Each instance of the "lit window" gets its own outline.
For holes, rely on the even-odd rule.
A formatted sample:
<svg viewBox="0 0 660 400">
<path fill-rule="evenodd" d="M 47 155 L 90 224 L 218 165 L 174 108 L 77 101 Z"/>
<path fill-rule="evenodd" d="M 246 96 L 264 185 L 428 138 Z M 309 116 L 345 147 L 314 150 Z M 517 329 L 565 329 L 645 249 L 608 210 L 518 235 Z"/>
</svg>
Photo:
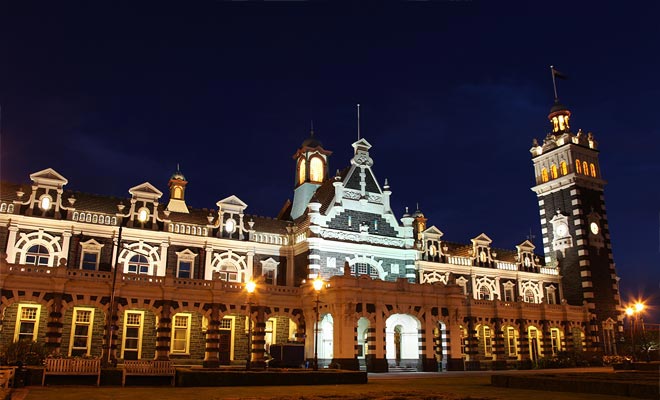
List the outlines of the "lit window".
<svg viewBox="0 0 660 400">
<path fill-rule="evenodd" d="M 320 157 L 312 157 L 310 161 L 310 180 L 313 182 L 322 182 L 324 174 L 324 163 Z"/>
<path fill-rule="evenodd" d="M 541 348 L 541 341 L 536 327 L 531 326 L 528 329 L 529 347 L 530 357 L 532 360 L 536 360 L 542 355 Z"/>
<path fill-rule="evenodd" d="M 299 184 L 301 184 L 305 182 L 306 178 L 306 165 L 305 161 L 307 161 L 303 158 L 302 157 L 299 161 L 298 166 L 298 178 Z"/>
<path fill-rule="evenodd" d="M 39 206 L 43 211 L 47 211 L 51 208 L 52 204 L 52 198 L 48 195 L 42 195 L 39 201 Z"/>
<path fill-rule="evenodd" d="M 172 339 L 171 352 L 174 354 L 188 354 L 189 352 L 190 328 L 191 314 L 185 313 L 174 314 L 172 326 Z"/>
<path fill-rule="evenodd" d="M 484 355 L 487 356 L 491 356 L 492 354 L 492 340 L 490 327 L 486 326 L 483 326 L 482 335 L 483 335 Z"/>
<path fill-rule="evenodd" d="M 556 179 L 558 177 L 558 173 L 557 166 L 554 164 L 552 164 L 551 169 L 551 173 L 552 179 Z"/>
<path fill-rule="evenodd" d="M 236 229 L 236 222 L 234 219 L 230 218 L 225 223 L 225 231 L 230 234 L 234 233 Z"/>
<path fill-rule="evenodd" d="M 99 253 L 97 252 L 84 251 L 81 258 L 81 269 L 86 270 L 97 270 L 98 266 L 99 258 Z"/>
<path fill-rule="evenodd" d="M 377 269 L 375 268 L 369 264 L 365 263 L 356 263 L 352 265 L 351 266 L 351 272 L 352 274 L 356 274 L 356 267 L 357 269 L 357 274 L 360 275 L 368 275 L 372 278 L 377 278 L 379 277 Z"/>
<path fill-rule="evenodd" d="M 138 210 L 138 220 L 143 223 L 147 221 L 149 214 L 149 210 L 145 207 L 143 207 Z"/>
<path fill-rule="evenodd" d="M 181 187 L 179 186 L 174 186 L 172 194 L 172 198 L 177 199 L 182 199 L 183 195 L 183 192 Z"/>
<path fill-rule="evenodd" d="M 140 255 L 134 255 L 128 262 L 127 273 L 144 274 L 149 274 L 150 264 L 148 258 L 144 256 Z"/>
<path fill-rule="evenodd" d="M 487 256 L 486 254 L 482 249 L 479 254 L 479 259 L 482 263 L 486 262 L 487 258 Z"/>
<path fill-rule="evenodd" d="M 560 340 L 560 332 L 558 328 L 552 328 L 550 334 L 551 332 L 551 341 L 552 355 L 555 355 L 561 350 L 560 345 L 561 347 Z"/>
<path fill-rule="evenodd" d="M 575 163 L 576 165 L 576 173 L 581 173 L 581 163 L 579 159 L 577 159 Z"/>
<path fill-rule="evenodd" d="M 49 266 L 49 251 L 43 246 L 39 245 L 35 245 L 30 247 L 27 252 L 25 258 L 25 264 L 36 265 Z"/>
<path fill-rule="evenodd" d="M 543 168 L 542 171 L 541 175 L 542 177 L 542 182 L 548 182 L 549 178 L 548 176 L 548 172 L 546 168 Z"/>
<path fill-rule="evenodd" d="M 585 175 L 589 175 L 589 170 L 588 163 L 585 161 L 584 160 L 582 164 L 583 168 L 583 172 Z"/>
<path fill-rule="evenodd" d="M 123 334 L 123 344 L 121 354 L 121 358 L 128 360 L 135 360 L 140 359 L 141 352 L 143 323 L 144 317 L 144 311 L 126 311 L 125 314 Z"/>
<path fill-rule="evenodd" d="M 594 163 L 591 163 L 590 165 L 590 169 L 591 175 L 592 177 L 596 177 L 596 169 Z"/>
<path fill-rule="evenodd" d="M 513 357 L 517 356 L 517 333 L 515 328 L 511 327 L 506 327 L 506 343 L 508 356 L 512 356 Z"/>
<path fill-rule="evenodd" d="M 40 312 L 40 305 L 19 305 L 18 307 L 17 320 L 14 337 L 14 341 L 35 341 L 37 337 Z"/>
<path fill-rule="evenodd" d="M 560 166 L 561 174 L 563 175 L 567 175 L 568 173 L 567 163 L 565 161 L 561 161 Z"/>
<path fill-rule="evenodd" d="M 566 127 L 565 122 L 564 116 L 563 115 L 559 115 L 558 119 L 559 121 L 559 129 L 562 131 L 564 131 Z"/>
<path fill-rule="evenodd" d="M 70 343 L 69 350 L 69 356 L 77 357 L 78 356 L 89 356 L 91 349 L 92 330 L 94 315 L 94 308 L 74 308 L 73 313 Z"/>
</svg>

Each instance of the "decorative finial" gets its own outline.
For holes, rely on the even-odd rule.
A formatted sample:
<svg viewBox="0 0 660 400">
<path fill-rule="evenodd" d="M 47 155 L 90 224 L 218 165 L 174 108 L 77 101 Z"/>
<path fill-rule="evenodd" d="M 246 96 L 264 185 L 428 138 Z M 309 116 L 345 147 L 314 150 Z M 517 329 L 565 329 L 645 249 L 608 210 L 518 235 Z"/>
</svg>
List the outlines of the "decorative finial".
<svg viewBox="0 0 660 400">
<path fill-rule="evenodd" d="M 314 135 L 314 125 L 313 120 L 314 119 L 310 120 L 310 136 L 313 137 Z"/>
<path fill-rule="evenodd" d="M 416 211 L 419 211 L 420 210 L 418 201 L 416 204 Z"/>
</svg>

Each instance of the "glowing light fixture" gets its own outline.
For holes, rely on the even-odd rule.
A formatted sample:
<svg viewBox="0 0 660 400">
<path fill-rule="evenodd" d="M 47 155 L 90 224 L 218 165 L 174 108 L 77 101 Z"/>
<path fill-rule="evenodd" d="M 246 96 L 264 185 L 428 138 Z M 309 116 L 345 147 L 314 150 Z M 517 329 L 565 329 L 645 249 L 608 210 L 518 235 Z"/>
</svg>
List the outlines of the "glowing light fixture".
<svg viewBox="0 0 660 400">
<path fill-rule="evenodd" d="M 149 211 L 147 208 L 143 207 L 138 211 L 138 215 L 137 217 L 139 221 L 143 223 L 147 221 L 149 215 Z"/>
<path fill-rule="evenodd" d="M 44 211 L 46 211 L 50 209 L 52 205 L 52 200 L 50 196 L 46 195 L 45 195 L 41 197 L 39 207 Z"/>
<path fill-rule="evenodd" d="M 246 283 L 245 287 L 248 293 L 250 293 L 250 294 L 254 292 L 256 288 L 256 284 L 255 282 L 251 280 Z"/>
</svg>

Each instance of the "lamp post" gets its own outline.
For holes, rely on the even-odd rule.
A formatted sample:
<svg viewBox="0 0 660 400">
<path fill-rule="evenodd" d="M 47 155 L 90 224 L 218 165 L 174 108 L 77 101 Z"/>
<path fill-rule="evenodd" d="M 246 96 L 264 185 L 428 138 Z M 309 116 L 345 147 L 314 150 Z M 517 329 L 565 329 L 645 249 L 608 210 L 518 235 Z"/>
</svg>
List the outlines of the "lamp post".
<svg viewBox="0 0 660 400">
<path fill-rule="evenodd" d="M 247 308 L 248 330 L 248 336 L 246 364 L 246 370 L 249 370 L 251 365 L 252 351 L 252 331 L 251 310 L 251 306 L 252 304 L 251 300 L 251 296 L 254 292 L 256 288 L 256 283 L 251 280 L 246 283 L 245 287 L 247 292 Z"/>
<path fill-rule="evenodd" d="M 322 290 L 324 282 L 318 276 L 313 282 L 313 287 L 316 293 L 315 306 L 315 332 L 314 353 L 314 357 L 313 370 L 316 371 L 318 370 L 318 331 L 319 315 L 320 291 Z"/>
<path fill-rule="evenodd" d="M 632 359 L 634 362 L 636 357 L 635 340 L 635 334 L 637 322 L 638 317 L 637 316 L 642 313 L 645 307 L 642 302 L 638 302 L 633 305 L 627 307 L 625 311 L 631 323 L 631 337 L 632 355 Z M 642 320 L 642 334 L 644 334 L 643 318 Z"/>
</svg>

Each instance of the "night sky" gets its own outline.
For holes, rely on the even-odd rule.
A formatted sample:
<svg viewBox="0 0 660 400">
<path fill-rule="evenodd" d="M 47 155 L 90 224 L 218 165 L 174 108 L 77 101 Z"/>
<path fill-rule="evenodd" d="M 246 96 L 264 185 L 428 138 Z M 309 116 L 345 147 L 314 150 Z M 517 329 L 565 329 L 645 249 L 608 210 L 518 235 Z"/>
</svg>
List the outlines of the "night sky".
<svg viewBox="0 0 660 400">
<path fill-rule="evenodd" d="M 1 179 L 28 184 L 29 174 L 50 166 L 68 178 L 70 190 L 127 197 L 129 188 L 148 180 L 167 195 L 167 181 L 178 163 L 188 180 L 187 205 L 212 208 L 219 199 L 235 194 L 249 205 L 246 212 L 274 217 L 293 193 L 295 163 L 291 157 L 307 136 L 313 119 L 317 138 L 332 152 L 330 171 L 347 167 L 357 135 L 356 104 L 361 103 L 362 135 L 373 145 L 374 171 L 381 184 L 387 177 L 393 191 L 392 206 L 398 217 L 418 202 L 430 223 L 444 232 L 446 241 L 465 242 L 483 232 L 493 238 L 495 247 L 512 249 L 532 231 L 539 254 L 543 252 L 530 151 L 533 138 L 543 139 L 551 127 L 546 117 L 553 102 L 550 64 L 570 78 L 558 82 L 559 98 L 572 112 L 572 128 L 594 133 L 599 145 L 613 249 L 624 300 L 660 294 L 660 185 L 660 124 L 657 111 L 660 94 L 660 10 L 652 2 L 626 7 L 623 2 L 586 4 L 554 2 L 520 5 L 504 2 L 415 2 L 376 7 L 352 4 L 280 2 L 225 3 L 197 1 L 165 4 L 157 1 L 140 9 L 132 3 L 92 2 L 75 6 L 58 2 L 54 8 L 13 9 L 6 1 L 0 8 Z"/>
</svg>

